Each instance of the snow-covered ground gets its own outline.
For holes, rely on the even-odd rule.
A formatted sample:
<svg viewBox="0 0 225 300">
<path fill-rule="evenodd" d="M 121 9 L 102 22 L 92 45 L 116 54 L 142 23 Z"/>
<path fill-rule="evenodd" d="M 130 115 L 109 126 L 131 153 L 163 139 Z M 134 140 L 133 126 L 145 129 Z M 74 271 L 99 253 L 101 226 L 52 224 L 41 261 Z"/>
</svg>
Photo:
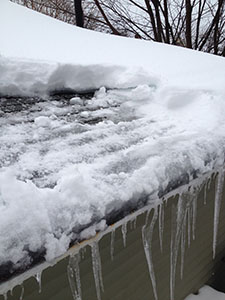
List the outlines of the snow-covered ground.
<svg viewBox="0 0 225 300">
<path fill-rule="evenodd" d="M 112 36 L 77 28 L 11 3 L 7 0 L 0 0 L 0 188 L 0 264 L 10 261 L 16 266 L 31 264 L 29 253 L 46 248 L 45 259 L 50 260 L 67 251 L 71 239 L 76 239 L 81 228 L 96 224 L 95 230 L 103 230 L 106 226 L 105 216 L 129 203 L 134 206 L 142 199 L 154 200 L 160 191 L 166 190 L 170 182 L 178 181 L 181 176 L 187 173 L 189 179 L 221 166 L 224 161 L 225 139 L 225 62 L 224 58 L 176 47 L 155 43 Z M 73 96 L 49 96 L 52 92 L 69 90 L 73 92 Z M 82 96 L 76 93 L 94 91 L 96 93 Z M 80 235 L 85 238 L 90 236 L 90 231 L 86 232 Z M 93 229 L 91 235 L 96 234 Z"/>
<path fill-rule="evenodd" d="M 203 286 L 199 291 L 198 295 L 189 295 L 189 296 L 184 299 L 186 300 L 225 300 L 225 294 L 217 291 L 214 289 L 208 286 Z"/>
</svg>

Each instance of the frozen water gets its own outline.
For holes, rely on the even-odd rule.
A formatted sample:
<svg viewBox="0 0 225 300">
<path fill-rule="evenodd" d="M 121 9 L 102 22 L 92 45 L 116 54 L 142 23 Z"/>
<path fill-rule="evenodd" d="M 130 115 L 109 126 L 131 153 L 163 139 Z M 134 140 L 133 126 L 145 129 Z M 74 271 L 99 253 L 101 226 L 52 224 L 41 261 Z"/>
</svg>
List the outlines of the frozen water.
<svg viewBox="0 0 225 300">
<path fill-rule="evenodd" d="M 123 244 L 125 248 L 126 245 L 126 241 L 127 231 L 127 222 L 124 222 L 121 227 L 122 236 L 123 240 Z"/>
<path fill-rule="evenodd" d="M 97 299 L 100 300 L 101 300 L 101 291 L 104 292 L 103 280 L 102 275 L 101 260 L 99 250 L 98 242 L 96 240 L 91 246 L 92 259 L 92 263 L 94 279 L 96 288 Z"/>
<path fill-rule="evenodd" d="M 208 180 L 206 180 L 204 184 L 204 205 L 208 204 L 207 203 L 207 198 L 208 184 Z"/>
<path fill-rule="evenodd" d="M 86 247 L 82 248 L 80 250 L 81 255 L 81 259 L 84 259 L 86 251 Z"/>
<path fill-rule="evenodd" d="M 172 229 L 171 236 L 170 271 L 170 300 L 174 300 L 175 283 L 177 263 L 179 248 L 181 249 L 181 277 L 183 277 L 183 271 L 185 250 L 186 240 L 186 229 L 188 232 L 188 245 L 190 245 L 191 235 L 191 231 L 193 240 L 195 239 L 195 229 L 197 214 L 197 199 L 200 187 L 191 187 L 187 192 L 183 192 L 179 197 L 176 209 L 173 206 L 172 213 Z"/>
<path fill-rule="evenodd" d="M 159 206 L 159 219 L 158 217 L 159 221 L 158 219 L 159 224 L 158 222 L 159 226 L 159 235 L 160 249 L 162 253 L 163 249 L 163 239 L 164 223 L 164 203 L 162 202 Z"/>
<path fill-rule="evenodd" d="M 21 292 L 19 300 L 23 300 L 24 292 L 24 287 L 22 283 L 21 288 Z"/>
<path fill-rule="evenodd" d="M 188 229 L 187 227 L 188 237 L 188 247 L 190 247 L 191 241 L 191 207 L 188 207 L 187 212 L 187 225 Z"/>
<path fill-rule="evenodd" d="M 115 230 L 114 228 L 111 232 L 111 237 L 110 248 L 110 252 L 111 260 L 115 259 L 114 258 L 114 250 L 115 236 Z"/>
<path fill-rule="evenodd" d="M 215 258 L 216 252 L 217 237 L 218 231 L 219 219 L 221 204 L 223 194 L 224 180 L 224 169 L 221 169 L 218 174 L 217 179 L 216 177 L 215 192 L 215 199 L 214 214 L 214 218 L 213 237 L 213 258 Z"/>
<path fill-rule="evenodd" d="M 181 237 L 181 243 L 180 241 L 181 247 L 181 269 L 180 273 L 181 275 L 181 279 L 183 278 L 184 266 L 184 259 L 186 243 L 186 231 L 187 215 L 187 211 L 186 209 L 185 214 L 182 226 Z"/>
<path fill-rule="evenodd" d="M 195 239 L 196 224 L 197 214 L 197 199 L 198 193 L 195 187 L 194 186 L 194 190 L 191 192 L 192 202 L 191 210 L 192 212 L 192 237 L 194 241 Z"/>
<path fill-rule="evenodd" d="M 36 274 L 35 277 L 36 280 L 38 284 L 39 288 L 39 293 L 41 293 L 42 287 L 41 276 L 42 278 L 42 272 L 40 272 Z"/>
<path fill-rule="evenodd" d="M 80 254 L 78 251 L 78 253 L 69 257 L 69 263 L 67 267 L 67 273 L 72 295 L 74 300 L 82 300 L 81 286 L 80 271 L 79 267 L 80 259 Z"/>
<path fill-rule="evenodd" d="M 132 230 L 136 229 L 137 218 L 136 214 L 135 216 L 132 216 L 134 217 L 129 220 L 130 225 L 130 229 Z"/>
<path fill-rule="evenodd" d="M 144 226 L 142 228 L 142 237 L 145 255 L 146 257 L 148 268 L 151 281 L 154 295 L 155 299 L 156 300 L 158 299 L 157 288 L 155 275 L 154 270 L 152 252 L 152 243 L 153 233 L 154 227 L 158 217 L 158 208 L 157 208 L 155 209 L 154 210 L 154 214 L 152 219 L 149 226 L 149 223 L 148 225 L 150 211 L 148 211 L 146 218 L 146 222 Z"/>
<path fill-rule="evenodd" d="M 132 229 L 136 229 L 137 223 L 137 216 L 135 216 L 134 219 L 133 218 L 130 222 L 131 226 L 130 224 L 131 228 Z"/>
</svg>

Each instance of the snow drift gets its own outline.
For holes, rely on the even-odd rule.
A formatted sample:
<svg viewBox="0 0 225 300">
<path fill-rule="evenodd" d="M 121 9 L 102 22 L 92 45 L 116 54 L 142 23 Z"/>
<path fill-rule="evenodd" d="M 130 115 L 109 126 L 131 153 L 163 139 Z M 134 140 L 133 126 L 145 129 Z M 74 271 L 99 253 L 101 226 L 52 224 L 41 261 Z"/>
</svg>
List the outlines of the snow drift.
<svg viewBox="0 0 225 300">
<path fill-rule="evenodd" d="M 29 94 L 45 92 L 52 88 L 67 87 L 75 89 L 83 89 L 98 88 L 102 86 L 113 87 L 136 86 L 140 84 L 151 84 L 159 80 L 171 85 L 193 88 L 198 87 L 209 89 L 213 88 L 224 89 L 224 59 L 208 54 L 168 45 L 113 36 L 78 28 L 61 22 L 18 5 L 11 3 L 7 0 L 3 0 L 0 4 L 1 17 L 0 22 L 0 37 L 1 41 L 0 54 L 0 88 L 2 94 L 15 94 L 22 93 Z"/>
</svg>

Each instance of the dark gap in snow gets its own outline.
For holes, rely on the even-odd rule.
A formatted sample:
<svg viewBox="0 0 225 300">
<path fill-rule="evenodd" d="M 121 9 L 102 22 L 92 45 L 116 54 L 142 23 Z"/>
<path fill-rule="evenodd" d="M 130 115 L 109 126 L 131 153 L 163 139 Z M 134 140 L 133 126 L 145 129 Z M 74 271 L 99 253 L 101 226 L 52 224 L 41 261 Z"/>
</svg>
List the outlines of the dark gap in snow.
<svg viewBox="0 0 225 300">
<path fill-rule="evenodd" d="M 95 117 L 97 118 L 85 119 L 83 118 L 79 121 L 84 124 L 94 125 L 107 119 L 106 117 Z"/>
<path fill-rule="evenodd" d="M 121 201 L 118 205 L 118 201 L 115 203 L 110 203 L 106 208 L 106 213 L 105 220 L 106 218 L 106 223 L 108 226 L 113 224 L 119 221 L 125 217 L 143 207 L 147 204 L 149 196 L 145 195 L 142 195 L 137 198 L 124 203 L 124 202 Z"/>
<path fill-rule="evenodd" d="M 45 100 L 39 97 L 21 97 L 7 96 L 3 96 L 5 97 L 0 96 L 0 117 L 2 116 L 1 111 L 4 113 L 14 113 L 22 111 L 25 111 L 29 109 L 34 105 L 41 102 L 44 102 Z"/>
<path fill-rule="evenodd" d="M 179 187 L 180 186 L 184 185 L 189 183 L 190 179 L 190 177 L 188 173 L 185 173 L 181 175 L 180 174 L 179 178 L 175 179 L 170 181 L 165 189 L 163 189 L 161 188 L 158 193 L 159 198 L 161 198 L 171 191 Z"/>
<path fill-rule="evenodd" d="M 170 181 L 165 189 L 161 188 L 159 188 L 158 197 L 161 198 L 173 190 L 174 190 L 179 187 L 183 185 L 188 184 L 190 181 L 195 179 L 198 178 L 199 170 L 194 170 L 194 169 L 187 173 L 183 173 L 179 174 L 179 177 Z M 211 161 L 207 161 L 206 163 L 205 161 L 205 165 L 207 165 L 212 162 Z"/>
<path fill-rule="evenodd" d="M 50 90 L 49 92 L 49 96 L 52 97 L 62 97 L 64 98 L 74 96 L 79 96 L 84 97 L 89 99 L 93 97 L 97 89 L 85 90 L 77 91 L 73 89 L 67 88 L 63 89 L 57 90 Z"/>
</svg>

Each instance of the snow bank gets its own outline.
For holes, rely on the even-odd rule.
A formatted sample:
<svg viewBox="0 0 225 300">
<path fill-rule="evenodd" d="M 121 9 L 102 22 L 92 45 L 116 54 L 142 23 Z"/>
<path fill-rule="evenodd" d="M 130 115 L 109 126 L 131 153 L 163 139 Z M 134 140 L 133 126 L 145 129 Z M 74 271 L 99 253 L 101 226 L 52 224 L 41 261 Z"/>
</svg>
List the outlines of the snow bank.
<svg viewBox="0 0 225 300">
<path fill-rule="evenodd" d="M 217 291 L 212 288 L 208 286 L 204 286 L 199 290 L 199 294 L 197 295 L 189 295 L 189 296 L 184 299 L 186 300 L 219 300 L 225 300 L 225 294 Z"/>
<path fill-rule="evenodd" d="M 156 78 L 152 77 L 145 71 L 141 68 L 134 67 L 127 68 L 118 66 L 94 65 L 92 64 L 87 66 L 83 65 L 45 63 L 41 62 L 28 61 L 2 57 L 0 55 L 0 95 L 16 96 L 23 95 L 21 96 L 45 95 L 54 92 L 65 90 L 72 90 L 76 92 L 92 91 L 104 86 L 108 88 L 124 88 L 133 87 L 139 84 L 148 84 L 155 85 L 160 81 Z"/>
<path fill-rule="evenodd" d="M 112 87 L 133 87 L 139 84 L 153 84 L 159 80 L 171 85 L 193 88 L 194 87 L 224 89 L 224 58 L 218 57 L 168 45 L 113 36 L 78 28 L 51 18 L 5 0 L 0 2 L 0 38 L 1 42 L 0 53 L 0 93 L 12 95 L 24 94 L 45 93 L 52 89 L 71 88 L 77 90 L 84 90 L 100 88 L 101 86 Z"/>
<path fill-rule="evenodd" d="M 30 253 L 44 249 L 45 258 L 50 260 L 66 251 L 71 240 L 87 238 L 106 227 L 107 216 L 127 206 L 136 207 L 145 201 L 151 201 L 168 189 L 170 183 L 178 181 L 185 174 L 186 182 L 201 174 L 221 166 L 224 162 L 225 138 L 224 95 L 225 62 L 222 58 L 166 45 L 111 36 L 80 29 L 60 22 L 4 0 L 0 2 L 0 92 L 1 96 L 0 127 L 0 265 L 6 262 L 13 262 L 13 268 L 31 263 Z M 77 101 L 75 93 L 71 98 L 43 97 L 47 93 L 63 89 L 69 89 L 75 91 L 87 91 L 98 89 L 94 96 Z M 6 95 L 29 95 L 31 98 L 7 98 Z M 21 107 L 13 113 L 9 113 L 8 107 Z"/>
</svg>

